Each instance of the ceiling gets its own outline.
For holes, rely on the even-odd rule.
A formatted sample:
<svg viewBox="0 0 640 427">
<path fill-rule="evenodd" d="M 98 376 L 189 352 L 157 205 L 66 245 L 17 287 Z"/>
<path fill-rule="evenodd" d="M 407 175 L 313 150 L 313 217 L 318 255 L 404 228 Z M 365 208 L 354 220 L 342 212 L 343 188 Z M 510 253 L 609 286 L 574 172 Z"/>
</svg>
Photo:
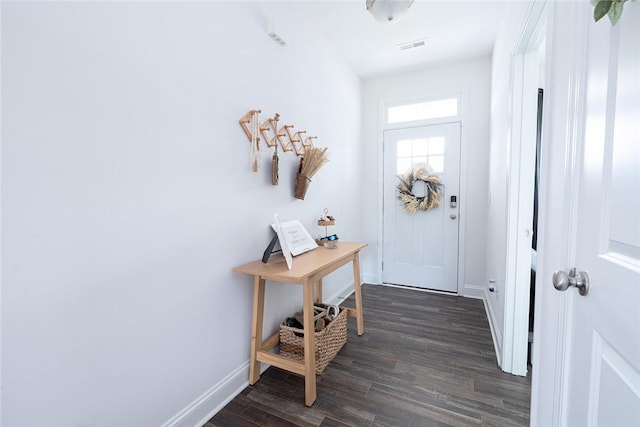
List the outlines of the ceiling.
<svg viewBox="0 0 640 427">
<path fill-rule="evenodd" d="M 416 0 L 404 17 L 393 23 L 379 23 L 366 11 L 365 0 L 311 1 L 296 1 L 294 10 L 312 21 L 325 36 L 331 47 L 341 54 L 359 75 L 367 77 L 389 74 L 409 69 L 438 65 L 490 54 L 505 5 L 504 1 L 458 0 Z M 426 46 L 400 51 L 396 45 L 426 38 Z"/>
</svg>

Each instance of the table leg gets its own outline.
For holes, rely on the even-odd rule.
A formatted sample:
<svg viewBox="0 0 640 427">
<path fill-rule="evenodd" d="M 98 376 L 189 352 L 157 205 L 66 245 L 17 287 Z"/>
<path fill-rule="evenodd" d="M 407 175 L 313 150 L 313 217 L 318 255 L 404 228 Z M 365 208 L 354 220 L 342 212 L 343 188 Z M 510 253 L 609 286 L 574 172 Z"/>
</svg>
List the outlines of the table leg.
<svg viewBox="0 0 640 427">
<path fill-rule="evenodd" d="M 359 257 L 359 253 L 355 252 L 353 260 L 354 286 L 355 296 L 355 303 L 357 315 L 356 317 L 357 321 L 357 334 L 360 336 L 364 334 L 364 328 L 363 309 L 362 300 L 361 281 L 360 274 Z"/>
<path fill-rule="evenodd" d="M 251 345 L 249 383 L 252 385 L 256 383 L 260 377 L 260 367 L 261 363 L 257 360 L 257 352 L 261 349 L 262 345 L 263 322 L 264 312 L 265 280 L 259 276 L 255 276 L 254 281 L 253 317 L 252 324 Z"/>
<path fill-rule="evenodd" d="M 322 303 L 323 301 L 322 292 L 323 288 L 322 279 L 318 279 L 318 280 L 315 285 L 316 289 L 315 298 L 315 302 L 318 303 Z"/>
<path fill-rule="evenodd" d="M 307 280 L 303 285 L 303 309 L 304 331 L 304 349 L 305 371 L 305 402 L 306 406 L 311 406 L 316 399 L 316 384 L 315 361 L 315 336 L 314 332 L 313 287 L 314 283 Z"/>
</svg>

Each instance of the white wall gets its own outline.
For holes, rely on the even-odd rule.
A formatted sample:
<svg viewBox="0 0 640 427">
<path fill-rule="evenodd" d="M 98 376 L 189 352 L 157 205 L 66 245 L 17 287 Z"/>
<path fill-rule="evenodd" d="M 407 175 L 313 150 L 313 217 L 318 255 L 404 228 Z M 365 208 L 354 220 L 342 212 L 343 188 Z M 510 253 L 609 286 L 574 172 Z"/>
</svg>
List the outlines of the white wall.
<svg viewBox="0 0 640 427">
<path fill-rule="evenodd" d="M 361 240 L 359 190 L 362 186 L 360 132 L 360 81 L 304 24 L 287 18 L 286 5 L 246 3 L 73 3 L 3 3 L 2 20 L 2 415 L 2 426 L 157 426 L 169 420 L 232 373 L 242 374 L 249 357 L 252 278 L 231 273 L 232 266 L 259 258 L 270 237 L 268 225 L 277 211 L 285 219 L 298 218 L 315 234 L 315 221 L 327 206 L 339 222 L 335 230 L 343 239 Z M 268 167 L 256 174 L 249 171 L 249 145 L 237 121 L 251 108 L 262 108 L 264 118 L 279 111 L 284 121 L 319 136 L 317 145 L 330 147 L 330 163 L 314 177 L 305 202 L 293 199 L 293 177 L 298 161 L 292 153 L 281 154 L 281 186 L 271 187 Z M 265 334 L 275 331 L 278 322 L 300 306 L 301 290 L 289 285 L 268 285 Z M 265 35 L 266 11 L 270 13 L 289 45 L 282 49 Z M 331 295 L 352 280 L 348 267 L 327 278 L 325 295 Z"/>
<path fill-rule="evenodd" d="M 520 30 L 524 15 L 528 7 L 528 2 L 513 2 L 507 4 L 504 17 L 495 42 L 492 58 L 491 88 L 491 133 L 490 152 L 488 214 L 487 221 L 484 226 L 487 230 L 486 257 L 486 278 L 484 282 L 486 299 L 489 310 L 490 319 L 499 357 L 501 352 L 504 327 L 504 317 L 507 245 L 507 216 L 508 198 L 509 156 L 511 140 L 512 110 L 512 51 Z M 495 287 L 495 292 L 487 292 L 490 286 Z"/>
<path fill-rule="evenodd" d="M 491 60 L 486 57 L 427 69 L 363 80 L 363 135 L 365 151 L 365 169 L 362 181 L 368 183 L 363 187 L 362 200 L 364 211 L 368 213 L 363 219 L 367 240 L 373 242 L 363 262 L 363 269 L 366 279 L 380 284 L 380 232 L 382 228 L 382 213 L 380 208 L 381 188 L 381 154 L 382 128 L 380 110 L 382 102 L 409 100 L 462 93 L 462 155 L 461 164 L 463 172 L 460 197 L 461 245 L 460 251 L 464 274 L 459 280 L 459 292 L 463 294 L 475 287 L 480 288 L 485 278 L 485 265 L 484 254 L 486 238 L 488 161 L 489 155 L 489 119 Z"/>
<path fill-rule="evenodd" d="M 2 255 L 3 245 L 1 244 L 2 240 L 2 214 L 3 210 L 2 203 L 2 198 L 0 194 L 0 424 L 2 420 L 2 355 L 1 322 L 3 317 L 2 308 L 2 279 L 3 275 L 2 262 Z M 1 57 L 0 60 L 0 190 L 2 187 L 2 175 L 1 171 L 2 157 L 2 121 L 3 117 L 2 112 L 2 74 Z M 2 49 L 2 32 L 0 26 L 0 53 Z M 2 4 L 0 1 L 0 25 L 2 21 Z"/>
</svg>

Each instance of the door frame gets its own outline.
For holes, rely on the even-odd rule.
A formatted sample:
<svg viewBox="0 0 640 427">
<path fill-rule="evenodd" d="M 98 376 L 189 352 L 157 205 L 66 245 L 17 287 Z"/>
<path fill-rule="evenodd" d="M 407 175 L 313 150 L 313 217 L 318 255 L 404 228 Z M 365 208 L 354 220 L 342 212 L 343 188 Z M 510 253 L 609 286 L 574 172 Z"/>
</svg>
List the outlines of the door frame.
<svg viewBox="0 0 640 427">
<path fill-rule="evenodd" d="M 538 271 L 536 282 L 536 293 L 534 327 L 534 339 L 531 414 L 530 425 L 564 426 L 565 410 L 571 399 L 566 393 L 567 369 L 570 363 L 567 352 L 567 341 L 572 333 L 569 319 L 570 301 L 566 293 L 557 292 L 551 284 L 552 271 L 565 269 L 575 263 L 576 228 L 578 213 L 578 193 L 582 147 L 582 138 L 584 130 L 580 127 L 584 120 L 587 45 L 586 36 L 587 26 L 592 18 L 590 4 L 579 2 L 550 2 L 547 6 L 547 58 L 545 72 L 547 76 L 544 105 L 546 112 L 542 138 L 548 142 L 543 144 L 540 180 L 539 241 Z"/>
<path fill-rule="evenodd" d="M 379 101 L 377 140 L 378 163 L 377 186 L 378 190 L 377 205 L 377 241 L 381 243 L 377 245 L 376 283 L 383 284 L 382 276 L 383 264 L 383 223 L 384 181 L 383 177 L 384 165 L 384 131 L 414 127 L 453 123 L 460 123 L 461 128 L 460 151 L 460 185 L 458 199 L 460 203 L 466 193 L 466 152 L 467 138 L 464 125 L 466 98 L 466 92 L 460 88 L 437 93 L 433 92 L 414 94 L 410 97 L 404 96 L 384 98 Z M 458 98 L 458 116 L 438 119 L 422 120 L 393 124 L 388 124 L 387 111 L 389 107 L 406 104 L 432 101 L 452 97 Z M 457 281 L 457 295 L 462 294 L 461 283 L 464 276 L 466 215 L 463 215 L 463 205 L 462 204 L 458 214 L 459 223 Z"/>
<path fill-rule="evenodd" d="M 547 20 L 545 2 L 536 0 L 530 5 L 520 32 L 512 51 L 512 127 L 509 151 L 507 223 L 507 250 L 504 305 L 503 337 L 500 366 L 503 371 L 522 376 L 527 374 L 528 333 L 530 298 L 529 286 L 524 287 L 523 283 L 530 284 L 532 248 L 532 232 L 536 142 L 537 107 L 539 80 L 539 61 L 543 58 L 547 62 L 541 49 L 545 41 Z M 546 106 L 542 114 L 546 114 Z"/>
</svg>

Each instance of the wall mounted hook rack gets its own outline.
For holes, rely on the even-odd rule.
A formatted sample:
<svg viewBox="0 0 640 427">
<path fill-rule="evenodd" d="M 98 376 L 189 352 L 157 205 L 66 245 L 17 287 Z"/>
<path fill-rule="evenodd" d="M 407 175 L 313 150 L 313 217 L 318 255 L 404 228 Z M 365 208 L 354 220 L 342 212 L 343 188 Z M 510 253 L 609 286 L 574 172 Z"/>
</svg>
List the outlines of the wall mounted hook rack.
<svg viewBox="0 0 640 427">
<path fill-rule="evenodd" d="M 284 152 L 293 151 L 299 156 L 304 156 L 306 148 L 314 146 L 314 141 L 318 136 L 311 136 L 303 137 L 308 132 L 304 130 L 292 132 L 294 125 L 289 124 L 278 127 L 278 123 L 281 116 L 277 113 L 272 118 L 268 118 L 258 126 L 259 133 L 268 147 L 274 147 L 277 143 Z M 261 113 L 261 109 L 254 109 L 247 112 L 239 121 L 242 128 L 249 141 L 252 142 L 252 132 L 249 127 L 254 113 Z M 257 138 L 258 143 L 261 138 Z"/>
</svg>

